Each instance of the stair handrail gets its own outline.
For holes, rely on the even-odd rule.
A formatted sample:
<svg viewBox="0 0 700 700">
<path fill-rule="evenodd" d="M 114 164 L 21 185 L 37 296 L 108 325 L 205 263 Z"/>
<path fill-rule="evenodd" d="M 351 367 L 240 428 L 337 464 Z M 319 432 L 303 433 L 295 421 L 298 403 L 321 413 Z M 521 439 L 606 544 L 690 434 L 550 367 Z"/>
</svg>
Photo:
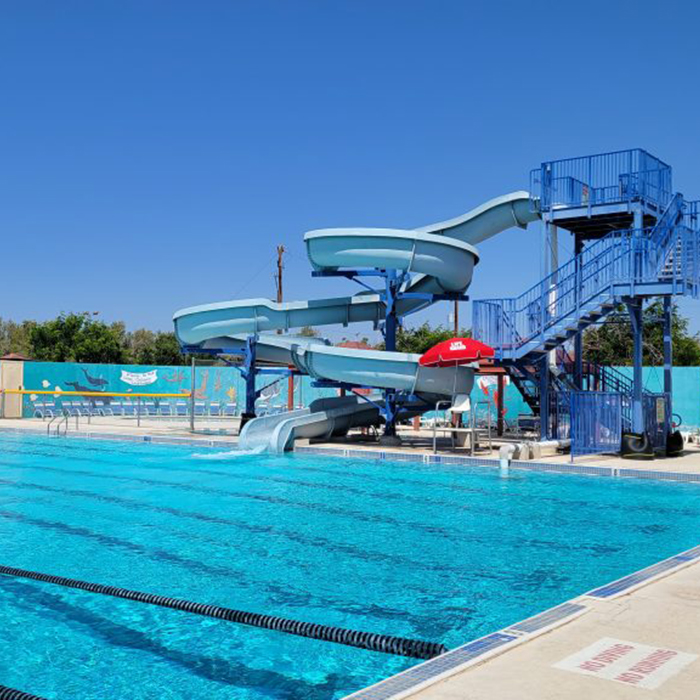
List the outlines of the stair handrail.
<svg viewBox="0 0 700 700">
<path fill-rule="evenodd" d="M 681 193 L 676 193 L 671 200 L 657 221 L 650 234 L 650 238 L 654 246 L 660 249 L 665 248 L 671 234 L 680 220 L 682 219 L 684 211 L 684 199 Z"/>
<path fill-rule="evenodd" d="M 640 283 L 658 276 L 657 255 L 664 259 L 671 237 L 662 235 L 659 231 L 674 230 L 682 214 L 682 198 L 674 198 L 675 206 L 667 209 L 668 215 L 659 227 L 613 231 L 586 248 L 583 252 L 568 261 L 517 297 L 512 298 L 479 300 L 474 304 L 490 304 L 502 307 L 503 325 L 508 325 L 512 330 L 513 339 L 518 347 L 544 333 L 547 329 L 613 287 L 616 282 Z M 517 315 L 527 313 L 530 326 L 524 333 L 519 327 L 517 318 L 510 318 L 511 314 Z M 506 309 L 507 305 L 511 307 L 507 314 Z"/>
</svg>

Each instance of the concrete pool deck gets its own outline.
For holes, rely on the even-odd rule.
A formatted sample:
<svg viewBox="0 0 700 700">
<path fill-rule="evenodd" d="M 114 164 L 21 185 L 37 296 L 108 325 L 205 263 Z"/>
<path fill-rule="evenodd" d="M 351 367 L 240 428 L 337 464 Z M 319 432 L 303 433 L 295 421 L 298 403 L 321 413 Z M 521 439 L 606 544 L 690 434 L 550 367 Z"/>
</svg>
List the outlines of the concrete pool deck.
<svg viewBox="0 0 700 700">
<path fill-rule="evenodd" d="M 536 464 L 587 466 L 614 469 L 631 469 L 649 472 L 662 472 L 700 475 L 700 445 L 691 443 L 686 445 L 684 454 L 677 457 L 648 460 L 636 460 L 624 459 L 616 455 L 599 454 L 576 457 L 573 463 L 569 454 L 559 454 L 552 456 L 545 456 L 529 461 Z M 426 431 L 422 436 L 408 431 L 400 433 L 405 444 L 395 447 L 381 447 L 375 442 L 351 439 L 307 443 L 313 448 L 320 448 L 330 449 L 342 447 L 359 451 L 384 451 L 387 455 L 394 454 L 404 455 L 408 454 L 425 455 L 433 455 L 432 438 Z M 467 449 L 451 450 L 449 438 L 439 438 L 437 453 L 442 456 L 472 457 Z M 498 448 L 505 442 L 494 440 L 493 450 L 484 449 L 476 451 L 472 458 L 479 460 L 498 460 Z"/>
<path fill-rule="evenodd" d="M 700 696 L 700 563 L 696 561 L 615 599 L 605 600 L 582 596 L 570 602 L 585 606 L 584 612 L 540 634 L 505 647 L 502 652 L 453 670 L 448 677 L 424 684 L 419 688 L 392 695 L 376 694 L 382 684 L 350 696 L 358 700 L 376 697 L 409 698 L 413 700 L 613 700 L 631 700 L 648 697 L 658 700 L 695 700 Z M 636 666 L 619 659 L 614 674 L 615 665 L 591 651 L 585 660 L 578 658 L 570 665 L 573 670 L 556 667 L 564 661 L 601 641 L 608 640 L 599 648 L 642 645 L 651 648 L 651 655 L 659 649 L 661 663 L 642 666 L 641 672 L 628 672 Z M 673 652 L 688 655 L 683 666 L 673 659 Z M 581 673 L 581 665 L 588 669 L 588 673 Z M 641 648 L 642 656 L 650 651 Z"/>
<path fill-rule="evenodd" d="M 148 436 L 188 440 L 199 440 L 214 439 L 218 442 L 224 442 L 234 446 L 237 442 L 238 419 L 215 419 L 209 418 L 197 419 L 194 434 L 189 430 L 189 421 L 185 419 L 157 418 L 142 418 L 140 427 L 134 417 L 109 417 L 95 416 L 88 422 L 87 418 L 79 418 L 78 428 L 73 417 L 69 418 L 67 435 L 77 437 L 87 434 L 120 437 Z M 0 430 L 23 430 L 46 433 L 48 422 L 38 418 L 0 419 Z M 58 421 L 51 426 L 52 435 L 58 425 Z M 60 433 L 63 435 L 63 426 Z"/>
</svg>

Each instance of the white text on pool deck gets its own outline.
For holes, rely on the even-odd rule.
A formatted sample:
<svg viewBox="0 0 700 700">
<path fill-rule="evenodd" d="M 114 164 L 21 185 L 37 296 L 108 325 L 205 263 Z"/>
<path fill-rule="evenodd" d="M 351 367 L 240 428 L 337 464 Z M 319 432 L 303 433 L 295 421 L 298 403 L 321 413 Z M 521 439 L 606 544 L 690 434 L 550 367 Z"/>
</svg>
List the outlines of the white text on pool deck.
<svg viewBox="0 0 700 700">
<path fill-rule="evenodd" d="M 697 659 L 697 655 L 679 651 L 609 638 L 603 638 L 586 648 L 554 665 L 555 668 L 590 675 L 635 687 L 654 689 L 679 672 L 685 667 Z"/>
</svg>

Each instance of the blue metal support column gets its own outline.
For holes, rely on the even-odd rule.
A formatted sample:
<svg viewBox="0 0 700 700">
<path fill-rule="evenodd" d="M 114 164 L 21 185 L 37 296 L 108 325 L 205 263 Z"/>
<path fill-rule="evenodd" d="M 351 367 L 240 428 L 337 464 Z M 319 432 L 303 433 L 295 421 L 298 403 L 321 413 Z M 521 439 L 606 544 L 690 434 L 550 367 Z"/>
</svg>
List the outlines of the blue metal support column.
<svg viewBox="0 0 700 700">
<path fill-rule="evenodd" d="M 396 350 L 396 338 L 398 326 L 398 320 L 396 312 L 396 301 L 401 281 L 394 270 L 386 270 L 385 307 L 384 339 L 386 351 L 392 352 Z M 383 444 L 396 444 L 399 440 L 396 434 L 396 422 L 399 410 L 396 391 L 388 388 L 384 393 L 385 407 L 384 411 L 385 421 L 384 433 L 381 440 Z"/>
<path fill-rule="evenodd" d="M 579 390 L 583 389 L 583 334 L 580 330 L 574 337 L 574 385 Z M 583 252 L 583 240 L 578 236 L 576 236 L 575 245 L 576 266 L 577 306 L 580 310 L 580 306 L 582 295 L 582 276 L 580 259 L 578 256 Z"/>
<path fill-rule="evenodd" d="M 540 440 L 545 440 L 550 438 L 549 417 L 549 383 L 550 378 L 549 357 L 547 352 L 542 358 L 540 362 L 539 390 L 540 432 Z"/>
<path fill-rule="evenodd" d="M 385 317 L 384 337 L 385 341 L 385 349 L 392 352 L 396 350 L 396 338 L 398 323 L 396 312 L 396 301 L 398 290 L 396 270 L 387 270 L 386 277 L 385 306 L 386 306 Z"/>
<path fill-rule="evenodd" d="M 252 335 L 247 337 L 244 355 L 244 364 L 241 373 L 245 381 L 246 390 L 245 405 L 245 409 L 241 416 L 240 429 L 250 420 L 256 418 L 255 407 L 255 403 L 257 398 L 256 387 L 256 363 L 257 335 Z"/>
<path fill-rule="evenodd" d="M 664 314 L 663 335 L 664 363 L 664 392 L 669 396 L 669 413 L 672 413 L 672 374 L 673 358 L 672 335 L 672 300 L 670 296 L 663 297 L 663 310 Z"/>
<path fill-rule="evenodd" d="M 642 371 L 643 351 L 643 330 L 642 307 L 641 299 L 637 298 L 626 302 L 630 317 L 633 337 L 633 380 L 632 403 L 632 430 L 638 433 L 644 433 L 644 420 L 642 399 L 643 389 Z"/>
</svg>

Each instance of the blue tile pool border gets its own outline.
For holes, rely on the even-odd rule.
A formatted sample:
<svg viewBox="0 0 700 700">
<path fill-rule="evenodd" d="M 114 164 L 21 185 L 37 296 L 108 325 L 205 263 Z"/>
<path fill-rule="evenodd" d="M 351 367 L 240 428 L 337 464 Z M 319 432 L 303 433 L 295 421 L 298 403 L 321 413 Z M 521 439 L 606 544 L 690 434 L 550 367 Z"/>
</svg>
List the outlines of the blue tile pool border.
<svg viewBox="0 0 700 700">
<path fill-rule="evenodd" d="M 108 433 L 96 431 L 74 430 L 65 435 L 54 439 L 90 439 L 133 442 L 140 442 L 158 444 L 168 444 L 187 445 L 205 447 L 225 447 L 229 449 L 235 448 L 237 444 L 235 441 L 205 437 L 173 436 L 152 434 Z M 13 428 L 4 426 L 0 428 L 0 433 L 10 433 L 16 435 L 30 434 L 31 435 L 48 437 L 45 429 Z"/>
<path fill-rule="evenodd" d="M 590 609 L 580 602 L 568 602 L 545 611 L 514 625 L 469 642 L 438 657 L 429 660 L 347 696 L 344 700 L 398 700 L 453 674 L 485 660 L 489 657 L 508 650 L 586 613 Z"/>
<path fill-rule="evenodd" d="M 304 445 L 295 447 L 295 454 L 313 454 L 358 459 L 395 461 L 431 464 L 475 466 L 482 467 L 500 468 L 500 460 L 456 455 L 399 452 L 397 451 Z M 519 470 L 606 477 L 646 479 L 700 483 L 700 473 L 667 472 L 658 470 L 648 470 L 611 466 L 596 466 L 592 465 L 513 460 L 510 463 L 510 469 Z"/>
<path fill-rule="evenodd" d="M 596 588 L 585 594 L 588 598 L 609 599 L 629 593 L 633 590 L 665 576 L 675 570 L 700 560 L 700 545 L 651 565 L 617 580 Z"/>
</svg>

